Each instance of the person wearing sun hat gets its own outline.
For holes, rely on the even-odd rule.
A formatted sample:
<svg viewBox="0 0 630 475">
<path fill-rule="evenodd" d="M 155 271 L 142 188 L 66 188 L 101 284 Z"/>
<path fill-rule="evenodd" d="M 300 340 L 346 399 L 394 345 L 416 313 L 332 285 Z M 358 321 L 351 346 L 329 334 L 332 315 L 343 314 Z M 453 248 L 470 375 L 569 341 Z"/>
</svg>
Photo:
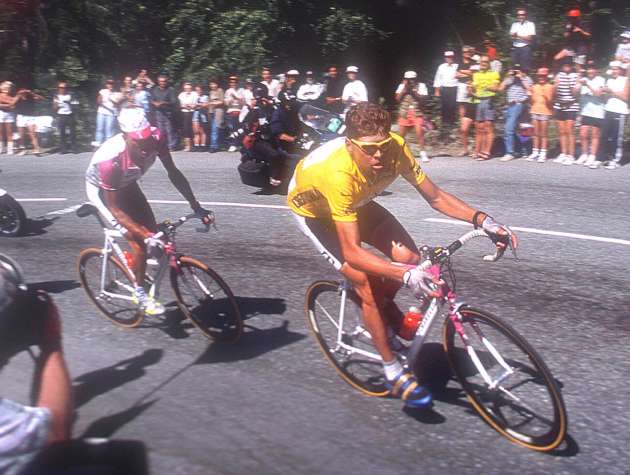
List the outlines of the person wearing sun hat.
<svg viewBox="0 0 630 475">
<path fill-rule="evenodd" d="M 456 121 L 457 102 L 456 104 L 458 81 L 457 77 L 458 65 L 454 60 L 454 52 L 449 50 L 444 52 L 444 58 L 445 62 L 440 65 L 436 72 L 433 85 L 436 97 L 440 97 L 441 101 L 442 132 L 441 134 L 443 141 L 448 133 L 447 128 L 453 126 Z"/>
<path fill-rule="evenodd" d="M 116 229 L 120 230 L 127 239 L 134 255 L 135 299 L 140 309 L 148 315 L 158 315 L 164 313 L 164 307 L 151 296 L 147 295 L 143 287 L 145 275 L 147 251 L 148 245 L 158 245 L 153 236 L 157 231 L 157 224 L 149 203 L 138 185 L 138 181 L 159 158 L 167 172 L 170 181 L 188 202 L 193 211 L 207 223 L 211 223 L 211 213 L 203 208 L 195 197 L 187 179 L 176 166 L 168 148 L 167 140 L 160 130 L 149 125 L 142 108 L 124 108 L 118 116 L 119 126 L 122 132 L 107 140 L 94 154 L 86 172 L 86 191 L 88 199 L 99 211 L 106 221 Z"/>
<path fill-rule="evenodd" d="M 416 134 L 417 143 L 420 150 L 420 155 L 421 161 L 425 163 L 430 161 L 428 156 L 424 148 L 424 122 L 423 103 L 428 95 L 428 91 L 425 83 L 417 81 L 417 72 L 410 70 L 404 73 L 403 80 L 398 86 L 395 92 L 395 97 L 396 101 L 399 105 L 398 112 L 398 133 L 404 138 L 410 129 L 413 128 Z"/>
<path fill-rule="evenodd" d="M 345 109 L 344 113 L 348 111 L 351 106 L 368 101 L 368 93 L 365 85 L 358 77 L 359 70 L 357 66 L 350 65 L 346 69 L 346 73 L 348 81 L 344 87 L 342 93 L 342 103 L 345 104 Z"/>
</svg>

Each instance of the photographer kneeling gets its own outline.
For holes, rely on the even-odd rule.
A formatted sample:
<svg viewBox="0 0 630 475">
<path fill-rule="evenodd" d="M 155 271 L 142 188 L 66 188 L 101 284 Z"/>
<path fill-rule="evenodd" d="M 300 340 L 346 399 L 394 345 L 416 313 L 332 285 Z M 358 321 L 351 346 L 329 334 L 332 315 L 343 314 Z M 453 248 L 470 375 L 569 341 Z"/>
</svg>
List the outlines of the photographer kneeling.
<svg viewBox="0 0 630 475">
<path fill-rule="evenodd" d="M 56 306 L 48 295 L 41 291 L 30 291 L 22 284 L 19 272 L 0 261 L 0 370 L 16 354 L 36 344 L 41 350 L 36 362 L 32 392 L 36 398 L 36 407 L 29 407 L 0 397 L 0 474 L 16 475 L 22 472 L 44 448 L 55 442 L 68 440 L 70 436 L 72 403 L 70 379 L 62 351 L 60 318 Z"/>
</svg>

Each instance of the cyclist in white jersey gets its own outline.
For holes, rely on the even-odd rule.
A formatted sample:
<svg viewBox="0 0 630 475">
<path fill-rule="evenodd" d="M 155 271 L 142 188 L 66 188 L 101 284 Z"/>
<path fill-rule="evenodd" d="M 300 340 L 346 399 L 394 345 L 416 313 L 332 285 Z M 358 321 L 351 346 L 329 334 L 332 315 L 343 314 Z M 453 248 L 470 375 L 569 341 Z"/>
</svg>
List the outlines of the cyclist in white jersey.
<svg viewBox="0 0 630 475">
<path fill-rule="evenodd" d="M 146 293 L 143 286 L 146 266 L 147 246 L 159 244 L 152 238 L 157 229 L 153 212 L 137 182 L 155 162 L 156 157 L 160 159 L 173 185 L 189 203 L 194 212 L 203 217 L 204 222 L 211 223 L 211 213 L 201 207 L 194 195 L 188 181 L 174 163 L 169 151 L 166 137 L 156 128 L 149 125 L 142 108 L 128 108 L 122 110 L 118 117 L 119 124 L 122 132 L 104 142 L 94 154 L 86 172 L 86 189 L 88 198 L 112 226 L 121 230 L 127 239 L 134 254 L 136 287 L 135 298 L 147 315 L 157 315 L 164 312 L 163 306 Z"/>
</svg>

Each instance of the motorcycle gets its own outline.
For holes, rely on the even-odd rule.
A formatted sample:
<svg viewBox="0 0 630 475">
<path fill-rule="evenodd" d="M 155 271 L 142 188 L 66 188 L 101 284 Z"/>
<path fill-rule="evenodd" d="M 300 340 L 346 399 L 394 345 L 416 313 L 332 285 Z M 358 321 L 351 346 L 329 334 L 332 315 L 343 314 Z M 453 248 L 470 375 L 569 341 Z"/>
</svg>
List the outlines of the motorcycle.
<svg viewBox="0 0 630 475">
<path fill-rule="evenodd" d="M 0 187 L 0 236 L 10 236 L 8 237 L 18 236 L 23 233 L 26 227 L 27 220 L 25 212 L 21 205 L 5 190 Z"/>
<path fill-rule="evenodd" d="M 242 153 L 242 160 L 238 167 L 242 183 L 251 186 L 262 189 L 264 192 L 285 193 L 290 179 L 298 162 L 305 156 L 320 145 L 340 136 L 345 130 L 345 125 L 339 115 L 309 104 L 303 104 L 299 110 L 298 117 L 303 127 L 296 142 L 296 153 L 288 155 L 286 181 L 279 187 L 272 187 L 269 182 L 269 163 L 246 152 Z"/>
</svg>

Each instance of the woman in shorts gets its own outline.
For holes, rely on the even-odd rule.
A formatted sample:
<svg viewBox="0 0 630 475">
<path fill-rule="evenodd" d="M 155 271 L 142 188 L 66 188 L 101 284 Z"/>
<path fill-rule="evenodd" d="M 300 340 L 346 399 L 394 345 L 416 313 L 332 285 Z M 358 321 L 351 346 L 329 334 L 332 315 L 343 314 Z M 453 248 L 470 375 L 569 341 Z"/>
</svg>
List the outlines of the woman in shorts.
<svg viewBox="0 0 630 475">
<path fill-rule="evenodd" d="M 192 83 L 188 82 L 184 82 L 182 90 L 178 96 L 180 106 L 182 130 L 182 136 L 184 140 L 184 151 L 188 152 L 192 151 L 193 128 L 192 123 L 193 114 L 197 106 L 198 94 L 193 89 Z"/>
<path fill-rule="evenodd" d="M 201 85 L 195 85 L 195 91 L 198 96 L 196 107 L 193 113 L 192 119 L 193 139 L 193 150 L 198 151 L 205 150 L 207 145 L 207 139 L 208 117 L 207 113 L 208 105 L 208 95 L 204 93 L 203 89 Z"/>
<path fill-rule="evenodd" d="M 428 93 L 425 83 L 417 82 L 417 73 L 414 71 L 405 71 L 403 80 L 396 89 L 395 96 L 397 103 L 399 103 L 398 118 L 398 132 L 404 138 L 411 128 L 415 130 L 417 142 L 420 149 L 420 157 L 422 162 L 429 162 L 429 158 L 425 150 L 424 135 L 424 121 L 422 104 Z"/>
<path fill-rule="evenodd" d="M 587 70 L 587 76 L 581 78 L 574 92 L 580 94 L 580 100 L 581 108 L 580 113 L 581 117 L 580 134 L 581 154 L 576 163 L 586 166 L 590 166 L 595 161 L 599 149 L 600 135 L 605 113 L 604 108 L 604 102 L 601 96 L 606 82 L 604 78 L 598 75 L 598 70 L 593 66 L 589 66 Z M 589 145 L 589 134 L 591 139 Z"/>
<path fill-rule="evenodd" d="M 574 70 L 573 66 L 573 62 L 571 58 L 564 58 L 561 71 L 555 76 L 555 85 L 554 114 L 556 121 L 560 143 L 561 152 L 553 162 L 568 165 L 574 163 L 575 145 L 574 125 L 579 108 L 579 104 L 574 90 L 578 84 L 579 76 Z"/>
<path fill-rule="evenodd" d="M 553 84 L 549 83 L 549 68 L 539 68 L 537 71 L 537 81 L 531 88 L 531 105 L 530 112 L 534 128 L 533 145 L 532 152 L 525 160 L 532 161 L 536 160 L 540 163 L 545 163 L 548 144 L 548 125 L 552 115 L 552 111 L 554 92 L 554 88 Z"/>
<path fill-rule="evenodd" d="M 4 153 L 4 144 L 6 141 L 6 153 L 10 155 L 14 154 L 13 136 L 14 130 L 13 125 L 16 119 L 15 112 L 15 106 L 20 98 L 19 95 L 12 96 L 11 94 L 13 83 L 9 81 L 5 81 L 0 84 L 0 154 Z"/>
</svg>

